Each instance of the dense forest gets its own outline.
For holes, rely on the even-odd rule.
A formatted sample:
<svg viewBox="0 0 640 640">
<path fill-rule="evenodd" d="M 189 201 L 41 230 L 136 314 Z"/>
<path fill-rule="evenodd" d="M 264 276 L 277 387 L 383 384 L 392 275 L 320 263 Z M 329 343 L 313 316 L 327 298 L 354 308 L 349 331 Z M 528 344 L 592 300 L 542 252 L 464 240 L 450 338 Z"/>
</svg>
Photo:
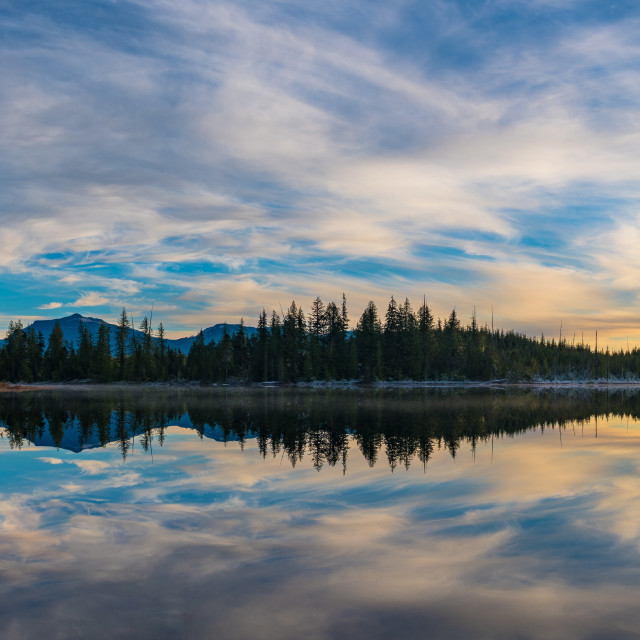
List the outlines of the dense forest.
<svg viewBox="0 0 640 640">
<path fill-rule="evenodd" d="M 0 379 L 14 382 L 90 380 L 103 381 L 199 381 L 205 383 L 238 383 L 272 381 L 291 383 L 308 381 L 351 380 L 370 382 L 379 380 L 462 381 L 502 380 L 513 381 L 556 380 L 637 379 L 640 368 L 640 352 L 637 348 L 617 351 L 599 350 L 581 342 L 530 337 L 511 331 L 496 330 L 478 324 L 474 313 L 465 327 L 454 309 L 446 319 L 435 319 L 425 300 L 415 313 L 408 299 L 401 304 L 392 297 L 383 318 L 372 301 L 363 311 L 354 330 L 350 330 L 345 295 L 339 305 L 316 298 L 308 315 L 293 302 L 282 317 L 274 311 L 268 316 L 265 310 L 259 315 L 256 332 L 249 337 L 243 322 L 233 335 L 225 331 L 221 340 L 207 343 L 201 330 L 186 356 L 167 345 L 162 322 L 155 331 L 146 316 L 135 333 L 125 308 L 121 312 L 114 337 L 107 325 L 102 325 L 94 338 L 81 322 L 75 343 L 65 340 L 58 323 L 47 338 L 30 327 L 25 329 L 20 322 L 10 322 L 5 341 L 0 348 Z"/>
</svg>

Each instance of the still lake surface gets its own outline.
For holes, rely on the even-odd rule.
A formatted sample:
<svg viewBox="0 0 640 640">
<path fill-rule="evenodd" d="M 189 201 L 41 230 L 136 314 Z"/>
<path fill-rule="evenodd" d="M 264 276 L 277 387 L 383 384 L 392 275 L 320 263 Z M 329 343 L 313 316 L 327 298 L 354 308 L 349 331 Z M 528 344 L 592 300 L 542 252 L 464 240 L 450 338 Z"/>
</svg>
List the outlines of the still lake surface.
<svg viewBox="0 0 640 640">
<path fill-rule="evenodd" d="M 0 393 L 0 626 L 3 638 L 489 638 L 639 638 L 640 630 L 640 394 L 634 391 L 446 390 L 120 389 L 90 389 Z"/>
</svg>

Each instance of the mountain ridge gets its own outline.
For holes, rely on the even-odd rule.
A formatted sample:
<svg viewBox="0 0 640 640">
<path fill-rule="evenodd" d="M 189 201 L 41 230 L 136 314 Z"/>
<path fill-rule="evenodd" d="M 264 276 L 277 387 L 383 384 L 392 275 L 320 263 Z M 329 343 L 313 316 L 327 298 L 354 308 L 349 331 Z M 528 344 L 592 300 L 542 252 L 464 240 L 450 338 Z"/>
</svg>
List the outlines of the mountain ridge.
<svg viewBox="0 0 640 640">
<path fill-rule="evenodd" d="M 112 353 L 115 353 L 115 337 L 119 326 L 101 319 L 82 315 L 76 312 L 70 315 L 60 318 L 37 320 L 26 326 L 25 330 L 32 326 L 36 332 L 41 332 L 46 344 L 56 322 L 58 322 L 63 332 L 64 340 L 72 343 L 75 348 L 78 343 L 79 330 L 81 322 L 88 329 L 91 336 L 94 341 L 101 325 L 106 325 L 110 330 L 111 347 Z M 240 324 L 218 323 L 202 330 L 206 344 L 212 342 L 216 343 L 223 338 L 225 327 L 229 335 L 234 335 L 240 328 Z M 166 345 L 187 355 L 198 334 L 190 336 L 176 339 L 165 338 Z M 133 330 L 135 337 L 143 338 L 143 332 L 137 329 L 128 328 L 128 337 Z M 250 336 L 257 332 L 257 328 L 245 326 L 246 334 Z M 153 335 L 152 339 L 155 343 L 159 339 Z M 5 342 L 1 339 L 0 344 Z"/>
</svg>

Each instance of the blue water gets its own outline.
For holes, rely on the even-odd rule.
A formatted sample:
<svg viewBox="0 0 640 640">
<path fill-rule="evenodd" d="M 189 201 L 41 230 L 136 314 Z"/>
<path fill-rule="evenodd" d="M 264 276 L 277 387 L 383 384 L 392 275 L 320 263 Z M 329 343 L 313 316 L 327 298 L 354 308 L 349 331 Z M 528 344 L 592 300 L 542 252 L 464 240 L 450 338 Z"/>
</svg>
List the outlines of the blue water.
<svg viewBox="0 0 640 640">
<path fill-rule="evenodd" d="M 154 398 L 103 394 L 98 409 L 114 430 L 103 444 L 93 431 L 89 390 L 81 393 L 29 394 L 0 399 L 0 596 L 0 626 L 4 638 L 640 638 L 640 429 L 633 397 L 607 399 L 607 411 L 590 398 L 517 397 L 507 394 L 434 396 L 422 391 L 386 396 L 367 391 L 349 393 L 240 395 L 230 398 L 200 394 L 166 398 L 159 412 Z M 197 431 L 192 414 L 209 409 L 212 423 Z M 29 439 L 24 425 L 41 415 L 40 435 Z M 549 423 L 549 408 L 560 402 L 561 424 Z M 119 416 L 125 416 L 129 431 L 114 440 Z M 167 418 L 166 403 L 174 402 L 176 419 Z M 500 433 L 500 421 L 509 422 L 511 432 Z M 545 425 L 543 430 L 535 415 L 538 404 Z"/>
</svg>

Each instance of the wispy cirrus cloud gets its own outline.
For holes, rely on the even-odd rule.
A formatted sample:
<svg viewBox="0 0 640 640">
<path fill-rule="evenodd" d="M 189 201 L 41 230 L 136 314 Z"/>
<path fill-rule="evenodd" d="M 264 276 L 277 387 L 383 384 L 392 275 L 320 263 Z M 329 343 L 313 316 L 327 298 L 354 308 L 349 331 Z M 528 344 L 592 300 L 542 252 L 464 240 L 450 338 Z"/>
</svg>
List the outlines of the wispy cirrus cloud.
<svg viewBox="0 0 640 640">
<path fill-rule="evenodd" d="M 90 291 L 85 293 L 73 303 L 73 307 L 95 307 L 105 305 L 110 301 L 107 298 L 94 291 Z"/>
<path fill-rule="evenodd" d="M 532 333 L 549 330 L 560 314 L 577 327 L 604 304 L 613 326 L 627 316 L 634 258 L 624 246 L 625 229 L 633 229 L 638 204 L 640 51 L 636 36 L 640 15 L 630 3 L 607 8 L 592 2 L 491 3 L 470 11 L 457 2 L 392 3 L 374 14 L 365 3 L 304 7 L 288 2 L 269 5 L 248 1 L 238 3 L 120 2 L 101 15 L 102 30 L 87 28 L 98 16 L 72 1 L 65 10 L 9 3 L 2 29 L 3 94 L 0 98 L 0 148 L 12 151 L 2 155 L 2 248 L 0 266 L 10 283 L 29 282 L 33 297 L 15 294 L 12 310 L 44 308 L 43 299 L 75 299 L 79 288 L 85 292 L 72 306 L 95 306 L 112 315 L 120 305 L 179 307 L 164 322 L 175 331 L 194 331 L 187 321 L 203 325 L 255 315 L 263 306 L 277 308 L 280 300 L 346 290 L 356 307 L 371 296 L 383 303 L 389 293 L 421 298 L 425 289 L 436 308 L 495 304 L 507 308 L 514 328 Z M 504 292 L 527 280 L 531 304 L 516 308 Z M 562 304 L 571 281 L 582 302 Z M 630 259 L 623 268 L 612 256 L 619 243 Z"/>
</svg>

